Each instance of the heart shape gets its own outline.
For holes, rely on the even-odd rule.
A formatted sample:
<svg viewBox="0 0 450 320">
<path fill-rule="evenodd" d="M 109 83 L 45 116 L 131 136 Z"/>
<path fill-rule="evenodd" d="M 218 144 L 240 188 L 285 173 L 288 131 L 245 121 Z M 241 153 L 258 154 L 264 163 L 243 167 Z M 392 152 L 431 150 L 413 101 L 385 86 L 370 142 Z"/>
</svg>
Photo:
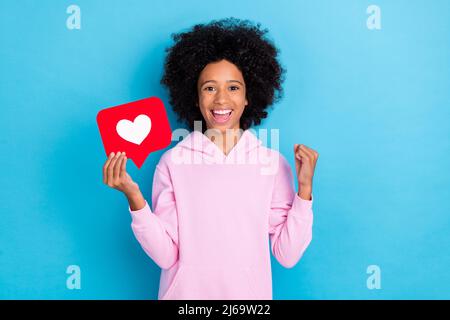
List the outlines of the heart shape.
<svg viewBox="0 0 450 320">
<path fill-rule="evenodd" d="M 136 117 L 133 122 L 129 121 L 130 120 L 123 119 L 118 122 L 116 126 L 116 130 L 120 137 L 129 142 L 139 145 L 143 142 L 148 135 L 151 129 L 151 120 L 146 114 L 141 114 Z"/>
</svg>

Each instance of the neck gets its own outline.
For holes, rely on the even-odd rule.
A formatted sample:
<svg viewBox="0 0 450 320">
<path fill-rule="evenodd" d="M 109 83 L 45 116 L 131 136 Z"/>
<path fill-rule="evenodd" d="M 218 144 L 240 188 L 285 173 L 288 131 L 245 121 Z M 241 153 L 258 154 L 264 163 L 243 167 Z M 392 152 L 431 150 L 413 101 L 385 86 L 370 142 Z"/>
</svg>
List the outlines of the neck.
<svg viewBox="0 0 450 320">
<path fill-rule="evenodd" d="M 228 155 L 231 150 L 235 146 L 242 135 L 243 130 L 239 128 L 235 128 L 231 129 L 221 130 L 216 129 L 208 130 L 204 133 L 210 140 L 216 144 L 218 148 L 222 150 L 225 155 Z"/>
</svg>

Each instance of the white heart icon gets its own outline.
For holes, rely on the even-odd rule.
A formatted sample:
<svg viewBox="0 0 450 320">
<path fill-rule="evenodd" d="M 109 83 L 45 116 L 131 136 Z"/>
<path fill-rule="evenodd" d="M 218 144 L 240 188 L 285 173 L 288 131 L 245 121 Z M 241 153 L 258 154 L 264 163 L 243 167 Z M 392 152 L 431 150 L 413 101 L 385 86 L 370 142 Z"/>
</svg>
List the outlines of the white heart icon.
<svg viewBox="0 0 450 320">
<path fill-rule="evenodd" d="M 148 135 L 151 129 L 151 120 L 146 114 L 141 114 L 135 118 L 133 122 L 129 121 L 130 120 L 123 119 L 118 122 L 116 126 L 116 130 L 120 137 L 121 137 L 125 140 L 135 144 L 140 145 Z"/>
</svg>

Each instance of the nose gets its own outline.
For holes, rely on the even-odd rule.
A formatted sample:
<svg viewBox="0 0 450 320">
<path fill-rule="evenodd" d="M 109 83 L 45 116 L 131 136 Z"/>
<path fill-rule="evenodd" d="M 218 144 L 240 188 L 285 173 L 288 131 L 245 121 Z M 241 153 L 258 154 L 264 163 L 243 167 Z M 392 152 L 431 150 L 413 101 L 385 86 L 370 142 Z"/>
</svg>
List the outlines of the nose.
<svg viewBox="0 0 450 320">
<path fill-rule="evenodd" d="M 220 89 L 218 89 L 214 97 L 214 103 L 219 104 L 224 104 L 227 100 L 227 94 L 226 90 Z"/>
</svg>

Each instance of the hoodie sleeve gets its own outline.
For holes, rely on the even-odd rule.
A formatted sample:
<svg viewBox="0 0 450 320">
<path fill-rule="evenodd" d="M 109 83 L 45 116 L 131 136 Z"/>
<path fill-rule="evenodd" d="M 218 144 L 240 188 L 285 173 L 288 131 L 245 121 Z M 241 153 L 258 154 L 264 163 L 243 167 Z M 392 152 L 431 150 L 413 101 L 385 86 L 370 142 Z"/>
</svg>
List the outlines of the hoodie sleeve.
<svg viewBox="0 0 450 320">
<path fill-rule="evenodd" d="M 145 252 L 163 269 L 168 269 L 178 260 L 178 223 L 175 199 L 172 184 L 168 170 L 165 172 L 164 167 L 158 164 L 156 167 L 153 181 L 152 200 L 154 211 L 152 212 L 147 202 L 143 208 L 139 210 L 132 211 L 128 205 L 128 209 L 131 214 L 132 220 L 131 227 L 136 238 Z"/>
<path fill-rule="evenodd" d="M 269 232 L 270 236 L 272 253 L 282 266 L 288 268 L 292 268 L 299 260 L 310 243 L 312 239 L 313 211 L 312 212 L 313 197 L 309 200 L 305 200 L 299 197 L 297 193 L 294 189 L 294 183 L 292 171 L 286 159 L 280 153 L 279 158 L 279 169 L 275 178 L 275 183 L 272 196 L 269 220 Z"/>
</svg>

